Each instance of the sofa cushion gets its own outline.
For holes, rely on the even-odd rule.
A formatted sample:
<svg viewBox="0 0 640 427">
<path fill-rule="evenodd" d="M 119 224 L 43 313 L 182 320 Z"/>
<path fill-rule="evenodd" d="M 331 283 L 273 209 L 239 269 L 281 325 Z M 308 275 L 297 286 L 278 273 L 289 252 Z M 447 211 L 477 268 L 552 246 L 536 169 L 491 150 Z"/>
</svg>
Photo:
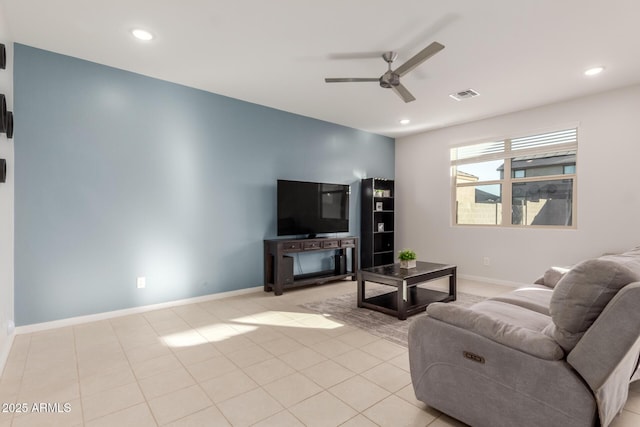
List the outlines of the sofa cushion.
<svg viewBox="0 0 640 427">
<path fill-rule="evenodd" d="M 621 254 L 583 261 L 575 266 L 557 283 L 550 301 L 550 312 L 554 325 L 549 326 L 544 332 L 555 339 L 566 352 L 570 351 L 584 333 L 592 324 L 615 294 L 623 287 L 628 284 L 640 280 L 640 259 L 630 256 L 624 256 L 624 263 L 620 263 L 617 259 L 610 258 L 623 256 Z M 628 268 L 625 264 L 635 266 L 638 261 L 637 270 Z"/>
<path fill-rule="evenodd" d="M 563 278 L 566 273 L 570 271 L 570 267 L 557 267 L 555 266 L 548 269 L 544 274 L 542 278 L 542 284 L 550 288 L 555 288 L 558 282 Z"/>
<path fill-rule="evenodd" d="M 491 298 L 494 301 L 498 301 L 515 305 L 521 307 L 549 316 L 549 305 L 553 290 L 545 285 L 531 285 L 519 288 L 511 292 Z"/>
<path fill-rule="evenodd" d="M 542 359 L 551 360 L 561 360 L 564 356 L 562 348 L 551 338 L 540 332 L 542 326 L 548 322 L 542 314 L 536 313 L 523 308 L 504 303 L 485 301 L 470 308 L 442 303 L 432 303 L 427 308 L 427 312 L 430 317 L 475 333 L 498 343 Z M 516 325 L 512 320 L 517 320 Z"/>
<path fill-rule="evenodd" d="M 534 331 L 541 332 L 551 321 L 549 315 L 532 310 L 526 308 L 509 302 L 501 301 L 496 298 L 491 298 L 472 305 L 469 310 L 479 312 L 491 318 L 505 322 L 512 325 Z"/>
</svg>

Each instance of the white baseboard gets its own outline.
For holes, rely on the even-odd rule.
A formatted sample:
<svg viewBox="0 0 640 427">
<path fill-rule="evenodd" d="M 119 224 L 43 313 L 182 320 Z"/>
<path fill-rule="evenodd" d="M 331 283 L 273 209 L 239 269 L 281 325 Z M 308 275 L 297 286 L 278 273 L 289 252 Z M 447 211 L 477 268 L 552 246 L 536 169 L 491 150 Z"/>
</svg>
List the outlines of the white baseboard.
<svg viewBox="0 0 640 427">
<path fill-rule="evenodd" d="M 3 347 L 0 352 L 0 375 L 2 375 L 7 361 L 10 353 L 15 335 L 15 333 L 13 333 L 7 337 L 5 344 Z"/>
<path fill-rule="evenodd" d="M 484 277 L 480 276 L 464 275 L 458 275 L 457 278 L 473 281 L 484 283 L 488 283 L 507 287 L 512 288 L 516 288 L 528 285 L 529 284 L 509 281 L 500 280 L 492 278 Z"/>
<path fill-rule="evenodd" d="M 224 292 L 168 302 L 136 307 L 82 316 L 75 317 L 40 323 L 21 326 L 16 327 L 15 334 L 24 334 L 87 323 L 146 312 L 150 311 L 203 302 L 241 295 L 252 293 L 264 290 L 263 285 L 255 287 L 232 291 Z"/>
</svg>

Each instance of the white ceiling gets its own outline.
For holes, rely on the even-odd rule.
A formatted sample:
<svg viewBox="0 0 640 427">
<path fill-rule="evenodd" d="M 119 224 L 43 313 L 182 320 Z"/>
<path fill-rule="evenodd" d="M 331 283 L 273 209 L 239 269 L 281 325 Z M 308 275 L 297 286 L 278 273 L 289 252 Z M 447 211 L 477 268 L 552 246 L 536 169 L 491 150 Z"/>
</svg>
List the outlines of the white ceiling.
<svg viewBox="0 0 640 427">
<path fill-rule="evenodd" d="M 640 83 L 640 0 L 315 0 L 0 0 L 12 41 L 84 59 L 251 102 L 371 132 L 397 137 Z M 445 45 L 445 49 L 402 78 L 402 82 L 418 100 L 406 104 L 391 91 L 372 83 L 325 84 L 324 77 L 380 77 L 387 69 L 380 53 L 389 50 L 398 51 L 397 67 L 434 40 Z M 148 29 L 156 36 L 152 42 L 136 41 L 128 31 L 137 27 Z M 448 94 L 471 88 L 482 95 L 459 103 Z M 606 71 L 597 77 L 584 77 L 583 70 L 594 65 L 606 65 Z M 400 118 L 412 119 L 408 126 L 399 125 Z"/>
</svg>

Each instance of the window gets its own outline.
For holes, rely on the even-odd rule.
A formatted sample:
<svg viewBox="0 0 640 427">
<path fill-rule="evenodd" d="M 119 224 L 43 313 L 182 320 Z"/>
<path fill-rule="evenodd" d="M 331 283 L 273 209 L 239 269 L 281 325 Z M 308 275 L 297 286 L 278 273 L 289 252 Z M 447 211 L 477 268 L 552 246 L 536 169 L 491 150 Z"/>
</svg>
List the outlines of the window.
<svg viewBox="0 0 640 427">
<path fill-rule="evenodd" d="M 453 188 L 453 223 L 459 225 L 494 225 L 520 227 L 537 226 L 575 228 L 576 161 L 577 153 L 577 128 L 529 136 L 467 145 L 451 149 L 451 164 Z"/>
</svg>

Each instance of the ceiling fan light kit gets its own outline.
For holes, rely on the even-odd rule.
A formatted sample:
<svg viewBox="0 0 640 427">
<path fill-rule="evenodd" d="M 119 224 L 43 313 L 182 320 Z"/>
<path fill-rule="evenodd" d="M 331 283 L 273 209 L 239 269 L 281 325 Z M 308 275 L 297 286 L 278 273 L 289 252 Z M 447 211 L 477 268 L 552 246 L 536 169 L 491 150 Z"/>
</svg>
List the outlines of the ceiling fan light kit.
<svg viewBox="0 0 640 427">
<path fill-rule="evenodd" d="M 402 99 L 407 103 L 417 99 L 410 93 L 408 89 L 401 84 L 400 78 L 443 49 L 445 46 L 437 42 L 433 42 L 404 63 L 394 70 L 390 67 L 397 57 L 397 53 L 391 51 L 383 53 L 382 57 L 388 65 L 388 70 L 380 78 L 325 78 L 326 83 L 363 82 L 378 82 L 381 87 L 391 89 Z"/>
</svg>

